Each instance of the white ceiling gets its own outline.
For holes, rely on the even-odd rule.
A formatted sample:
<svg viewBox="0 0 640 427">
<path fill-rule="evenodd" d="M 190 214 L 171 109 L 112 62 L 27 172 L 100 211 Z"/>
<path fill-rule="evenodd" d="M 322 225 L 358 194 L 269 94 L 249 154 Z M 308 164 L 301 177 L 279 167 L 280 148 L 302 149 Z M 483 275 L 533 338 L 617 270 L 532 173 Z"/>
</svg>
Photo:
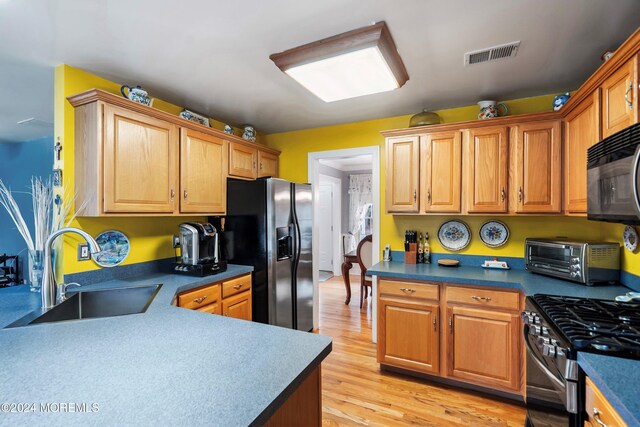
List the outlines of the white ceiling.
<svg viewBox="0 0 640 427">
<path fill-rule="evenodd" d="M 420 112 L 423 107 L 434 109 L 468 105 L 485 98 L 508 99 L 575 89 L 600 65 L 599 55 L 606 49 L 616 47 L 638 27 L 639 0 L 518 0 L 485 2 L 474 0 L 325 0 L 321 1 L 279 0 L 210 1 L 148 0 L 0 0 L 0 139 L 16 137 L 10 123 L 29 116 L 53 122 L 51 91 L 43 88 L 51 83 L 51 74 L 41 72 L 63 62 L 118 82 L 142 85 L 153 95 L 236 125 L 250 122 L 260 131 L 269 133 Z M 270 54 L 385 19 L 411 78 L 400 90 L 332 103 L 323 103 L 284 74 L 268 58 Z M 462 66 L 464 52 L 518 40 L 522 42 L 516 58 L 466 67 Z"/>
<path fill-rule="evenodd" d="M 373 157 L 369 154 L 367 155 L 361 155 L 343 158 L 320 159 L 319 162 L 324 165 L 328 166 L 341 171 L 357 171 L 372 170 Z"/>
</svg>

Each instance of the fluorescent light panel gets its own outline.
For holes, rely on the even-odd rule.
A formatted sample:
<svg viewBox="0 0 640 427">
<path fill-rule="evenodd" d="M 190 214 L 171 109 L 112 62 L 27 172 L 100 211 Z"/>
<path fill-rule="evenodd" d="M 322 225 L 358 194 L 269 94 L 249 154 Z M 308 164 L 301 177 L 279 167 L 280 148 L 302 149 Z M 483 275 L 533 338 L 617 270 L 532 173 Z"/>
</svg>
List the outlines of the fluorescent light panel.
<svg viewBox="0 0 640 427">
<path fill-rule="evenodd" d="M 393 90 L 403 86 L 409 78 L 389 31 L 384 22 L 379 22 L 372 25 L 347 32 L 278 53 L 270 55 L 270 59 L 284 72 L 325 102 L 330 102 Z"/>
<path fill-rule="evenodd" d="M 377 46 L 367 48 L 347 53 L 321 60 L 289 68 L 285 72 L 308 90 L 326 102 L 330 102 L 393 90 L 400 86 Z"/>
</svg>

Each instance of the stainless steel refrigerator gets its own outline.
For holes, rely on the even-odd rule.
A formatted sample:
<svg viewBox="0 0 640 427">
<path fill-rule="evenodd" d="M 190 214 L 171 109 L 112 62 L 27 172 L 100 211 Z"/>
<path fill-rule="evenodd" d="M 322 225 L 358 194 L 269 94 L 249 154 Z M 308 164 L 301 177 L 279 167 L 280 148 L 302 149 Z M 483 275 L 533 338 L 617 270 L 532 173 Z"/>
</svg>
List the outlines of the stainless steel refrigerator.
<svg viewBox="0 0 640 427">
<path fill-rule="evenodd" d="M 224 249 L 229 263 L 254 266 L 252 308 L 254 321 L 306 331 L 313 330 L 312 230 L 312 190 L 310 184 L 300 184 L 274 178 L 266 178 L 253 181 L 229 179 L 227 185 L 227 213 L 224 226 Z"/>
</svg>

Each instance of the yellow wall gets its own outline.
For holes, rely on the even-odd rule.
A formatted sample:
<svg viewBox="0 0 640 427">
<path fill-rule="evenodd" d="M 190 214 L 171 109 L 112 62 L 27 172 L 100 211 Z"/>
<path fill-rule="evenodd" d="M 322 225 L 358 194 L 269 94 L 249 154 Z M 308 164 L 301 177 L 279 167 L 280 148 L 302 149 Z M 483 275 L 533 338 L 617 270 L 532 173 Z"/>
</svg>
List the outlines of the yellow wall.
<svg viewBox="0 0 640 427">
<path fill-rule="evenodd" d="M 548 237 L 563 236 L 577 238 L 607 239 L 613 241 L 621 241 L 621 230 L 619 226 L 588 221 L 584 218 L 566 217 L 511 217 L 449 216 L 445 215 L 431 216 L 389 215 L 384 213 L 385 195 L 384 138 L 379 131 L 407 127 L 410 115 L 387 118 L 269 135 L 265 137 L 266 144 L 283 152 L 280 157 L 280 174 L 282 178 L 302 182 L 308 181 L 307 162 L 308 153 L 331 150 L 369 146 L 380 146 L 381 162 L 381 246 L 390 243 L 393 250 L 402 250 L 405 229 L 428 231 L 433 252 L 447 252 L 439 243 L 436 237 L 437 230 L 444 221 L 455 218 L 463 220 L 470 226 L 473 236 L 471 244 L 459 253 L 477 255 L 523 257 L 525 237 Z M 492 218 L 500 220 L 509 227 L 511 235 L 509 242 L 501 248 L 489 248 L 482 243 L 477 234 L 482 223 Z M 533 113 L 551 110 L 554 94 L 505 102 L 513 114 Z M 437 111 L 445 123 L 475 119 L 479 107 L 472 106 Z M 623 259 L 623 267 L 634 274 L 640 274 L 640 264 L 638 255 L 632 255 L 626 252 Z"/>
<path fill-rule="evenodd" d="M 86 218 L 76 218 L 71 225 L 81 228 L 94 236 L 109 229 L 120 230 L 129 237 L 131 244 L 130 254 L 122 265 L 170 257 L 175 256 L 171 243 L 171 235 L 177 232 L 179 223 L 189 220 L 200 220 L 200 217 L 187 218 L 183 217 L 135 218 Z M 121 85 L 104 79 L 68 65 L 59 65 L 55 70 L 54 110 L 55 136 L 60 138 L 63 145 L 62 164 L 57 166 L 63 169 L 64 188 L 68 196 L 73 194 L 74 182 L 74 109 L 65 97 L 90 89 L 96 88 L 119 94 Z M 97 269 L 97 265 L 91 261 L 77 262 L 77 244 L 81 241 L 71 235 L 64 239 L 62 267 L 65 274 Z M 159 99 L 154 99 L 153 107 L 177 115 L 183 108 L 166 102 Z M 221 129 L 223 125 L 219 122 L 214 122 L 214 126 Z M 60 267 L 60 261 L 56 264 Z"/>
</svg>

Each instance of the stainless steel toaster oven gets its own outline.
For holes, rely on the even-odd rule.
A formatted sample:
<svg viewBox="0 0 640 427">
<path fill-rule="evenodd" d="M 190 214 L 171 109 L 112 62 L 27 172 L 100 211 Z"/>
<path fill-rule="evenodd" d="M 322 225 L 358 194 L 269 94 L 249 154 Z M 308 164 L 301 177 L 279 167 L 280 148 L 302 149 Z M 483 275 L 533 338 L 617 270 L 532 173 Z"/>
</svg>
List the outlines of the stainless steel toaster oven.
<svg viewBox="0 0 640 427">
<path fill-rule="evenodd" d="M 538 238 L 526 238 L 525 243 L 525 268 L 530 271 L 559 278 L 590 285 L 601 282 L 617 282 L 620 278 L 620 247 L 618 243 L 575 241 L 566 241 Z"/>
</svg>

